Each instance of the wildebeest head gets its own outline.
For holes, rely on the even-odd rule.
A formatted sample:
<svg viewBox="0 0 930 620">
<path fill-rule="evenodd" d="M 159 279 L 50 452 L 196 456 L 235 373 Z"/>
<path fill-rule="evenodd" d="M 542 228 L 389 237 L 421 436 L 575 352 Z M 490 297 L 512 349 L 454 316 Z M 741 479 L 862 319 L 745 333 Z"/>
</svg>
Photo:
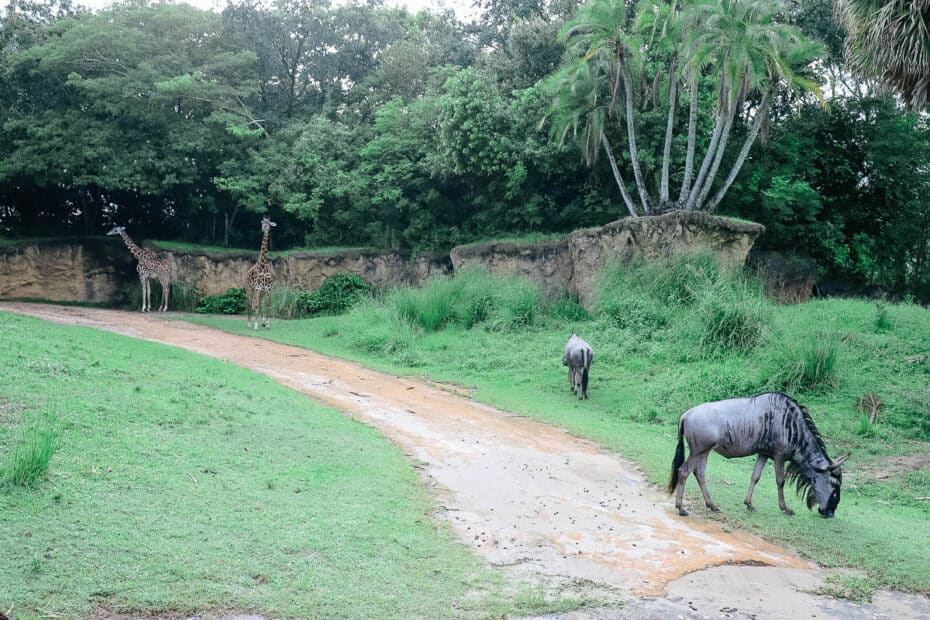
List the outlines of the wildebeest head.
<svg viewBox="0 0 930 620">
<path fill-rule="evenodd" d="M 807 503 L 810 510 L 816 505 L 820 515 L 827 518 L 833 517 L 840 500 L 842 479 L 841 465 L 850 455 L 846 454 L 832 461 L 826 468 L 814 468 L 807 497 Z"/>
<path fill-rule="evenodd" d="M 122 234 L 125 230 L 125 227 L 119 226 L 117 225 L 112 228 L 107 234 L 109 236 L 118 235 Z"/>
</svg>

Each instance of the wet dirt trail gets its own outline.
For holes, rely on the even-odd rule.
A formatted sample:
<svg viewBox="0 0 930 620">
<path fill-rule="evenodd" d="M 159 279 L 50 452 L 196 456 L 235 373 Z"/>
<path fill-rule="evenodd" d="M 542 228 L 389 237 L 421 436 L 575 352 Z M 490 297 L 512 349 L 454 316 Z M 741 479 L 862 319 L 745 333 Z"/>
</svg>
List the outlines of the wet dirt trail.
<svg viewBox="0 0 930 620">
<path fill-rule="evenodd" d="M 888 594 L 873 605 L 857 605 L 805 593 L 820 584 L 819 570 L 795 554 L 746 533 L 726 531 L 715 522 L 677 516 L 667 495 L 647 483 L 635 467 L 594 444 L 554 427 L 488 407 L 420 380 L 395 377 L 308 350 L 151 315 L 108 310 L 23 303 L 0 303 L 0 310 L 20 313 L 63 324 L 91 327 L 174 346 L 227 361 L 258 372 L 375 427 L 420 464 L 456 536 L 491 563 L 563 588 L 575 586 L 602 589 L 628 600 L 622 611 L 603 610 L 593 617 L 861 617 L 930 617 L 930 604 L 925 598 Z"/>
</svg>

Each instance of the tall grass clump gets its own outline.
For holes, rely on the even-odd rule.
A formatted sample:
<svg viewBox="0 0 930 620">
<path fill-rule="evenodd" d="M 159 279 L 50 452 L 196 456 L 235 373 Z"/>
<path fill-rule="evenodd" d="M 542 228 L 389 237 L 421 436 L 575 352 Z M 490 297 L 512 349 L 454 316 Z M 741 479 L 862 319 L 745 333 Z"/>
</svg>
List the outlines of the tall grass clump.
<svg viewBox="0 0 930 620">
<path fill-rule="evenodd" d="M 169 310 L 173 309 L 182 312 L 194 312 L 199 304 L 201 293 L 192 285 L 186 282 L 180 281 L 170 283 Z M 141 306 L 141 295 L 139 302 Z"/>
<path fill-rule="evenodd" d="M 553 302 L 549 305 L 547 310 L 550 317 L 557 320 L 576 322 L 581 322 L 590 320 L 591 316 L 587 310 L 581 305 L 577 297 L 566 294 Z"/>
<path fill-rule="evenodd" d="M 703 325 L 701 347 L 709 352 L 729 351 L 740 352 L 748 352 L 754 348 L 763 340 L 772 316 L 771 305 L 765 298 L 759 281 L 740 274 L 726 274 L 702 292 L 702 298 L 697 310 Z"/>
<path fill-rule="evenodd" d="M 364 351 L 381 354 L 395 354 L 404 353 L 414 349 L 419 336 L 415 327 L 407 318 L 399 314 L 395 307 L 380 303 L 373 299 L 363 299 L 348 312 L 346 324 L 349 330 L 348 335 L 353 347 Z"/>
<path fill-rule="evenodd" d="M 304 313 L 301 301 L 301 290 L 284 284 L 275 284 L 268 293 L 268 312 L 271 317 L 288 320 L 304 317 Z"/>
<path fill-rule="evenodd" d="M 482 323 L 491 329 L 511 329 L 535 323 L 541 303 L 541 293 L 537 285 L 524 278 L 515 276 L 505 277 L 495 276 L 479 270 L 465 270 L 452 277 L 439 277 L 431 279 L 421 288 L 399 288 L 392 291 L 385 297 L 385 304 L 394 309 L 398 316 L 428 331 L 437 331 L 449 325 L 455 325 L 467 330 Z"/>
<path fill-rule="evenodd" d="M 34 487 L 49 469 L 51 460 L 59 445 L 60 429 L 53 408 L 49 408 L 44 415 L 37 416 L 29 422 L 20 434 L 13 449 L 11 463 L 9 469 L 9 480 L 15 485 L 26 487 Z"/>
<path fill-rule="evenodd" d="M 837 363 L 839 347 L 839 337 L 831 332 L 807 336 L 803 339 L 777 338 L 772 346 L 779 347 L 769 367 L 767 385 L 772 389 L 787 390 L 821 391 L 835 387 L 837 383 Z"/>
</svg>

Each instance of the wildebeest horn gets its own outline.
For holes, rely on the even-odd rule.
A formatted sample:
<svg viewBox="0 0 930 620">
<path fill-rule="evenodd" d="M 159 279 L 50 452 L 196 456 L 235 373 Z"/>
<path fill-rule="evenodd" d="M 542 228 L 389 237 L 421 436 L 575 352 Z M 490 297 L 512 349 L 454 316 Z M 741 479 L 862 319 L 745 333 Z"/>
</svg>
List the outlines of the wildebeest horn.
<svg viewBox="0 0 930 620">
<path fill-rule="evenodd" d="M 837 469 L 847 460 L 851 453 L 847 453 L 847 454 L 840 456 L 833 460 L 829 468 L 832 469 Z"/>
</svg>

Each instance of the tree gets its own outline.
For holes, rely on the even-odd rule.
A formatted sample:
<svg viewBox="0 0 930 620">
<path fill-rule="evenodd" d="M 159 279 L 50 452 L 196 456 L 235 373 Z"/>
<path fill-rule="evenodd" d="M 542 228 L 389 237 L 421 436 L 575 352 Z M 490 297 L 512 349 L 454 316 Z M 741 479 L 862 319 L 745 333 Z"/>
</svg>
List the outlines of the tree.
<svg viewBox="0 0 930 620">
<path fill-rule="evenodd" d="M 819 56 L 820 47 L 806 39 L 796 27 L 776 21 L 785 8 L 772 0 L 699 2 L 686 8 L 673 4 L 641 3 L 637 20 L 625 0 L 590 0 L 566 25 L 561 35 L 568 49 L 565 65 L 552 76 L 554 134 L 562 141 L 569 135 L 581 138 L 585 159 L 593 162 L 601 147 L 611 160 L 614 177 L 629 212 L 636 215 L 675 208 L 714 211 L 739 172 L 766 119 L 774 96 L 781 90 L 818 90 L 815 84 L 798 73 Z M 667 76 L 667 120 L 662 152 L 658 201 L 652 197 L 642 165 L 643 152 L 637 145 L 637 130 L 646 107 L 662 105 L 658 96 L 661 75 Z M 679 79 L 687 85 L 689 97 L 686 156 L 678 201 L 672 202 L 668 196 Z M 635 205 L 615 161 L 608 137 L 610 120 L 625 126 L 627 149 L 639 202 Z M 717 193 L 711 193 L 736 121 L 740 117 L 747 126 L 745 141 Z M 692 175 L 699 117 L 702 113 L 713 117 L 713 128 L 697 175 Z M 701 109 L 700 89 L 714 83 L 713 110 Z"/>
<path fill-rule="evenodd" d="M 923 110 L 927 108 L 930 91 L 930 3 L 925 0 L 836 0 L 836 6 L 842 22 L 847 31 L 846 44 L 847 57 L 851 67 L 863 78 L 877 77 L 899 92 L 906 105 L 915 110 Z"/>
</svg>

